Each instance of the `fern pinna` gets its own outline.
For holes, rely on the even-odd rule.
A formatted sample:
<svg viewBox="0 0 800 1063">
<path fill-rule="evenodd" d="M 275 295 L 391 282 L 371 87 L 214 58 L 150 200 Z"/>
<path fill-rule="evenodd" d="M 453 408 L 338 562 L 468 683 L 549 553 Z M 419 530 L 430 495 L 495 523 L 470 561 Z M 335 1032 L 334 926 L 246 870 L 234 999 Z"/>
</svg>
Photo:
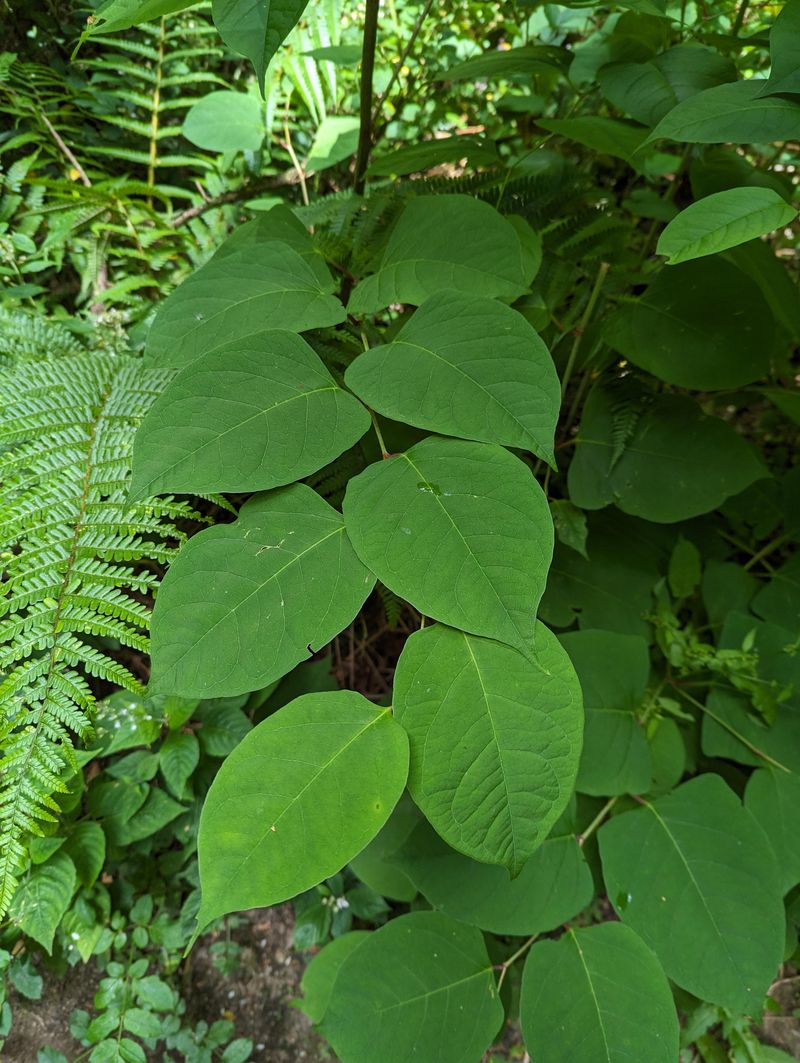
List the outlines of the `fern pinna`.
<svg viewBox="0 0 800 1063">
<path fill-rule="evenodd" d="M 126 504 L 130 448 L 134 430 L 169 375 L 122 355 L 88 353 L 42 363 L 20 365 L 0 381 L 0 477 L 3 483 L 0 541 L 6 575 L 0 605 L 0 769 L 0 912 L 7 910 L 18 877 L 26 865 L 26 839 L 54 819 L 58 808 L 54 795 L 65 789 L 63 778 L 72 760 L 73 742 L 90 738 L 94 698 L 89 677 L 139 691 L 142 685 L 108 648 L 119 645 L 146 652 L 150 597 L 158 582 L 157 568 L 168 561 L 183 535 L 175 522 L 196 516 L 187 503 L 171 499 Z"/>
</svg>

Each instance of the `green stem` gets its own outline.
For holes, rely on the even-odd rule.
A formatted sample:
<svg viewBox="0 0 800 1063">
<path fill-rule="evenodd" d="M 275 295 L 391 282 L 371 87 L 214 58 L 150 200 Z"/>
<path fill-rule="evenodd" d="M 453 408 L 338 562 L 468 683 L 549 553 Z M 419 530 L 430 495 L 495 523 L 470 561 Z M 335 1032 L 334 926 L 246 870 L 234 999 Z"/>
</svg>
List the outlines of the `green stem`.
<svg viewBox="0 0 800 1063">
<path fill-rule="evenodd" d="M 609 799 L 590 823 L 584 832 L 577 837 L 579 846 L 583 847 L 586 842 L 599 827 L 619 800 L 620 796 L 618 795 Z"/>
<path fill-rule="evenodd" d="M 772 766 L 790 775 L 792 771 L 783 764 L 760 749 L 747 739 L 725 720 L 687 692 L 682 687 L 672 684 L 675 690 L 686 700 L 712 719 L 739 741 L 753 754 Z"/>
<path fill-rule="evenodd" d="M 601 261 L 594 284 L 579 324 L 575 331 L 575 335 L 563 376 L 561 389 L 563 397 L 566 393 L 567 387 L 571 377 L 580 347 L 584 333 L 592 316 L 607 274 L 611 264 Z"/>
<path fill-rule="evenodd" d="M 776 549 L 789 539 L 789 534 L 783 533 L 769 542 L 760 550 L 752 556 L 748 562 L 744 564 L 743 569 L 747 571 L 760 561 L 769 556 Z"/>
<path fill-rule="evenodd" d="M 522 946 L 518 949 L 505 961 L 500 966 L 500 973 L 497 984 L 497 991 L 499 995 L 504 980 L 509 969 L 523 954 L 525 954 L 538 938 L 538 934 L 534 934 L 525 941 Z"/>
<path fill-rule="evenodd" d="M 381 449 L 382 458 L 386 459 L 391 456 L 386 447 L 380 428 L 377 417 L 374 412 L 370 408 L 369 412 L 372 420 L 372 424 Z"/>
<path fill-rule="evenodd" d="M 363 194 L 372 143 L 373 80 L 380 5 L 380 0 L 366 0 L 366 5 L 362 53 L 360 87 L 360 124 L 354 183 L 354 190 L 358 195 Z"/>
</svg>

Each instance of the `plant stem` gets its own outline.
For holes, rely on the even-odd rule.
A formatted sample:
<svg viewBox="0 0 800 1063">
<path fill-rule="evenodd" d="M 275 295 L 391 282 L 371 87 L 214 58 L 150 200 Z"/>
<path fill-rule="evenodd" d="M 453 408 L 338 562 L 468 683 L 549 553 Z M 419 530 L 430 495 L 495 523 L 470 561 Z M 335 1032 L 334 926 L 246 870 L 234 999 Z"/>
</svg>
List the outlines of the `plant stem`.
<svg viewBox="0 0 800 1063">
<path fill-rule="evenodd" d="M 398 60 L 395 64 L 389 81 L 385 89 L 376 102 L 372 111 L 371 120 L 374 126 L 378 118 L 382 107 L 387 100 L 413 47 L 433 4 L 433 0 L 427 0 L 426 4 L 420 13 L 410 35 L 406 45 Z"/>
<path fill-rule="evenodd" d="M 562 398 L 566 393 L 567 387 L 571 377 L 584 333 L 593 313 L 607 274 L 611 264 L 601 261 L 594 284 L 579 324 L 575 330 L 575 334 L 562 381 Z"/>
<path fill-rule="evenodd" d="M 165 17 L 161 16 L 158 46 L 158 57 L 151 106 L 151 119 L 147 179 L 147 185 L 154 188 L 156 181 L 156 172 L 158 165 L 158 138 L 160 114 L 160 97 L 163 68 L 166 28 Z M 148 200 L 148 205 L 152 207 L 152 200 Z"/>
<path fill-rule="evenodd" d="M 688 693 L 682 688 L 673 683 L 673 688 L 686 700 L 707 715 L 739 741 L 755 755 L 772 766 L 791 775 L 791 770 L 783 764 L 756 746 L 741 734 L 735 728 L 697 699 Z"/>
<path fill-rule="evenodd" d="M 738 37 L 743 25 L 745 16 L 749 5 L 749 0 L 741 0 L 732 25 L 732 36 L 738 39 Z"/>
<path fill-rule="evenodd" d="M 743 565 L 744 570 L 747 571 L 760 561 L 767 557 L 772 553 L 789 538 L 788 534 L 783 533 L 769 542 L 760 550 L 751 557 L 750 560 Z"/>
<path fill-rule="evenodd" d="M 524 942 L 522 946 L 517 950 L 505 961 L 500 966 L 500 973 L 497 984 L 497 991 L 499 995 L 504 980 L 509 969 L 534 943 L 538 939 L 538 934 L 534 934 Z"/>
<path fill-rule="evenodd" d="M 369 412 L 372 420 L 372 424 L 380 446 L 383 459 L 387 459 L 390 455 L 386 447 L 379 425 L 377 418 L 374 412 L 370 408 Z"/>
<path fill-rule="evenodd" d="M 362 52 L 360 88 L 360 126 L 355 171 L 354 190 L 358 195 L 363 194 L 372 143 L 372 133 L 373 79 L 380 4 L 380 0 L 366 0 L 366 6 Z"/>
<path fill-rule="evenodd" d="M 578 836 L 578 844 L 582 847 L 586 842 L 599 827 L 613 808 L 620 798 L 618 795 L 609 800 L 590 823 L 584 832 Z"/>
</svg>

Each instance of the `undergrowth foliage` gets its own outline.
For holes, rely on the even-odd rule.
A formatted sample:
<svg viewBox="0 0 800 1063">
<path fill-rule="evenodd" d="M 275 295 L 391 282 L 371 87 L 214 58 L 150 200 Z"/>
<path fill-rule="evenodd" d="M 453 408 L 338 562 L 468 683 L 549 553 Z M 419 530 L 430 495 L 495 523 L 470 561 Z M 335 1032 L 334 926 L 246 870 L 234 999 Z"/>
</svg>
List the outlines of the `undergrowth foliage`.
<svg viewBox="0 0 800 1063">
<path fill-rule="evenodd" d="M 794 971 L 800 910 L 800 862 L 794 825 L 800 792 L 800 611 L 797 353 L 800 337 L 794 236 L 800 101 L 797 0 L 774 13 L 647 3 L 607 12 L 547 6 L 513 18 L 490 4 L 480 49 L 438 50 L 425 71 L 434 135 L 391 148 L 409 124 L 410 55 L 436 14 L 423 4 L 377 97 L 371 89 L 381 4 L 365 0 L 359 119 L 333 113 L 356 57 L 340 41 L 335 3 L 280 5 L 213 0 L 209 13 L 226 49 L 251 62 L 264 103 L 224 79 L 188 110 L 183 94 L 203 45 L 180 47 L 190 4 L 151 0 L 141 29 L 127 0 L 105 0 L 85 30 L 87 83 L 51 110 L 88 108 L 113 142 L 86 145 L 87 158 L 114 157 L 139 169 L 135 179 L 83 171 L 77 255 L 100 254 L 81 282 L 96 304 L 130 298 L 141 352 L 72 351 L 72 332 L 52 322 L 37 337 L 8 328 L 1 466 L 6 491 L 0 905 L 23 880 L 10 917 L 48 951 L 74 896 L 89 904 L 58 803 L 80 760 L 126 750 L 107 727 L 91 737 L 96 695 L 121 685 L 154 753 L 139 750 L 88 792 L 89 821 L 117 850 L 182 821 L 188 787 L 199 802 L 197 883 L 181 914 L 185 943 L 230 914 L 296 899 L 298 945 L 325 945 L 303 978 L 304 1007 L 343 1063 L 478 1063 L 510 1019 L 537 1063 L 780 1061 L 754 1034 L 777 974 Z M 162 301 L 148 324 L 141 300 L 181 247 L 179 274 L 209 241 L 211 214 L 233 231 Z M 7 218 L 29 197 L 34 218 L 46 210 L 32 155 L 18 160 Z M 36 296 L 17 257 L 48 248 L 36 225 L 2 245 L 17 270 L 16 298 Z M 155 1024 L 127 1027 L 123 1005 L 106 1028 L 81 1034 L 115 1061 L 111 1027 L 159 1043 Z M 4 64 L 18 118 L 42 121 L 28 106 L 16 63 Z M 267 188 L 259 183 L 276 142 L 287 170 Z M 461 133 L 439 95 L 482 121 Z M 209 155 L 179 151 L 172 116 L 186 112 L 181 135 Z M 291 123 L 293 96 L 301 97 L 314 134 Z M 189 496 L 212 526 L 190 535 Z M 49 335 L 62 356 L 29 360 Z M 16 130 L 9 152 L 27 149 L 28 127 Z M 33 918 L 47 882 L 50 916 Z M 193 166 L 206 184 L 188 190 Z"/>
<path fill-rule="evenodd" d="M 0 473 L 3 480 L 2 547 L 6 577 L 3 584 L 0 704 L 2 708 L 2 795 L 0 799 L 0 909 L 6 910 L 14 892 L 16 877 L 26 861 L 26 838 L 56 820 L 65 769 L 74 762 L 73 745 L 90 740 L 95 699 L 93 681 L 141 692 L 143 681 L 106 649 L 117 644 L 146 654 L 150 601 L 161 572 L 185 534 L 177 525 L 195 515 L 188 504 L 170 499 L 129 505 L 126 498 L 132 434 L 170 374 L 142 369 L 140 362 L 123 355 L 95 353 L 30 364 L 23 360 L 3 377 Z"/>
</svg>

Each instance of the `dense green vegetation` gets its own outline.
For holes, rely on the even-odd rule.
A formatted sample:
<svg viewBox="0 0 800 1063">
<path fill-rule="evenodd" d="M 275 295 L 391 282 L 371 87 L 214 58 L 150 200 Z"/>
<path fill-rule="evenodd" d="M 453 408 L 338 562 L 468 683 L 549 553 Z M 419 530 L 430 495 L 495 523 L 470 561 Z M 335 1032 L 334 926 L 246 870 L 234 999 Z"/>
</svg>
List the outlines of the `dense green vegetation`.
<svg viewBox="0 0 800 1063">
<path fill-rule="evenodd" d="M 301 1005 L 342 1063 L 466 1063 L 528 1056 L 536 1063 L 775 1063 L 792 1057 L 769 1041 L 776 980 L 796 978 L 800 919 L 800 508 L 796 217 L 800 116 L 800 5 L 644 0 L 599 4 L 420 2 L 105 0 L 94 9 L 56 0 L 35 11 L 5 11 L 0 73 L 0 307 L 3 581 L 0 655 L 0 1042 L 14 1032 L 14 999 L 46 1000 L 46 972 L 99 970 L 93 1009 L 72 1015 L 77 1055 L 41 1044 L 38 1063 L 246 1062 L 259 1052 L 227 1019 L 199 1023 L 187 1013 L 185 951 L 249 910 L 294 901 L 296 949 L 310 952 Z M 214 935 L 214 961 L 222 972 L 237 966 L 236 941 Z"/>
</svg>

